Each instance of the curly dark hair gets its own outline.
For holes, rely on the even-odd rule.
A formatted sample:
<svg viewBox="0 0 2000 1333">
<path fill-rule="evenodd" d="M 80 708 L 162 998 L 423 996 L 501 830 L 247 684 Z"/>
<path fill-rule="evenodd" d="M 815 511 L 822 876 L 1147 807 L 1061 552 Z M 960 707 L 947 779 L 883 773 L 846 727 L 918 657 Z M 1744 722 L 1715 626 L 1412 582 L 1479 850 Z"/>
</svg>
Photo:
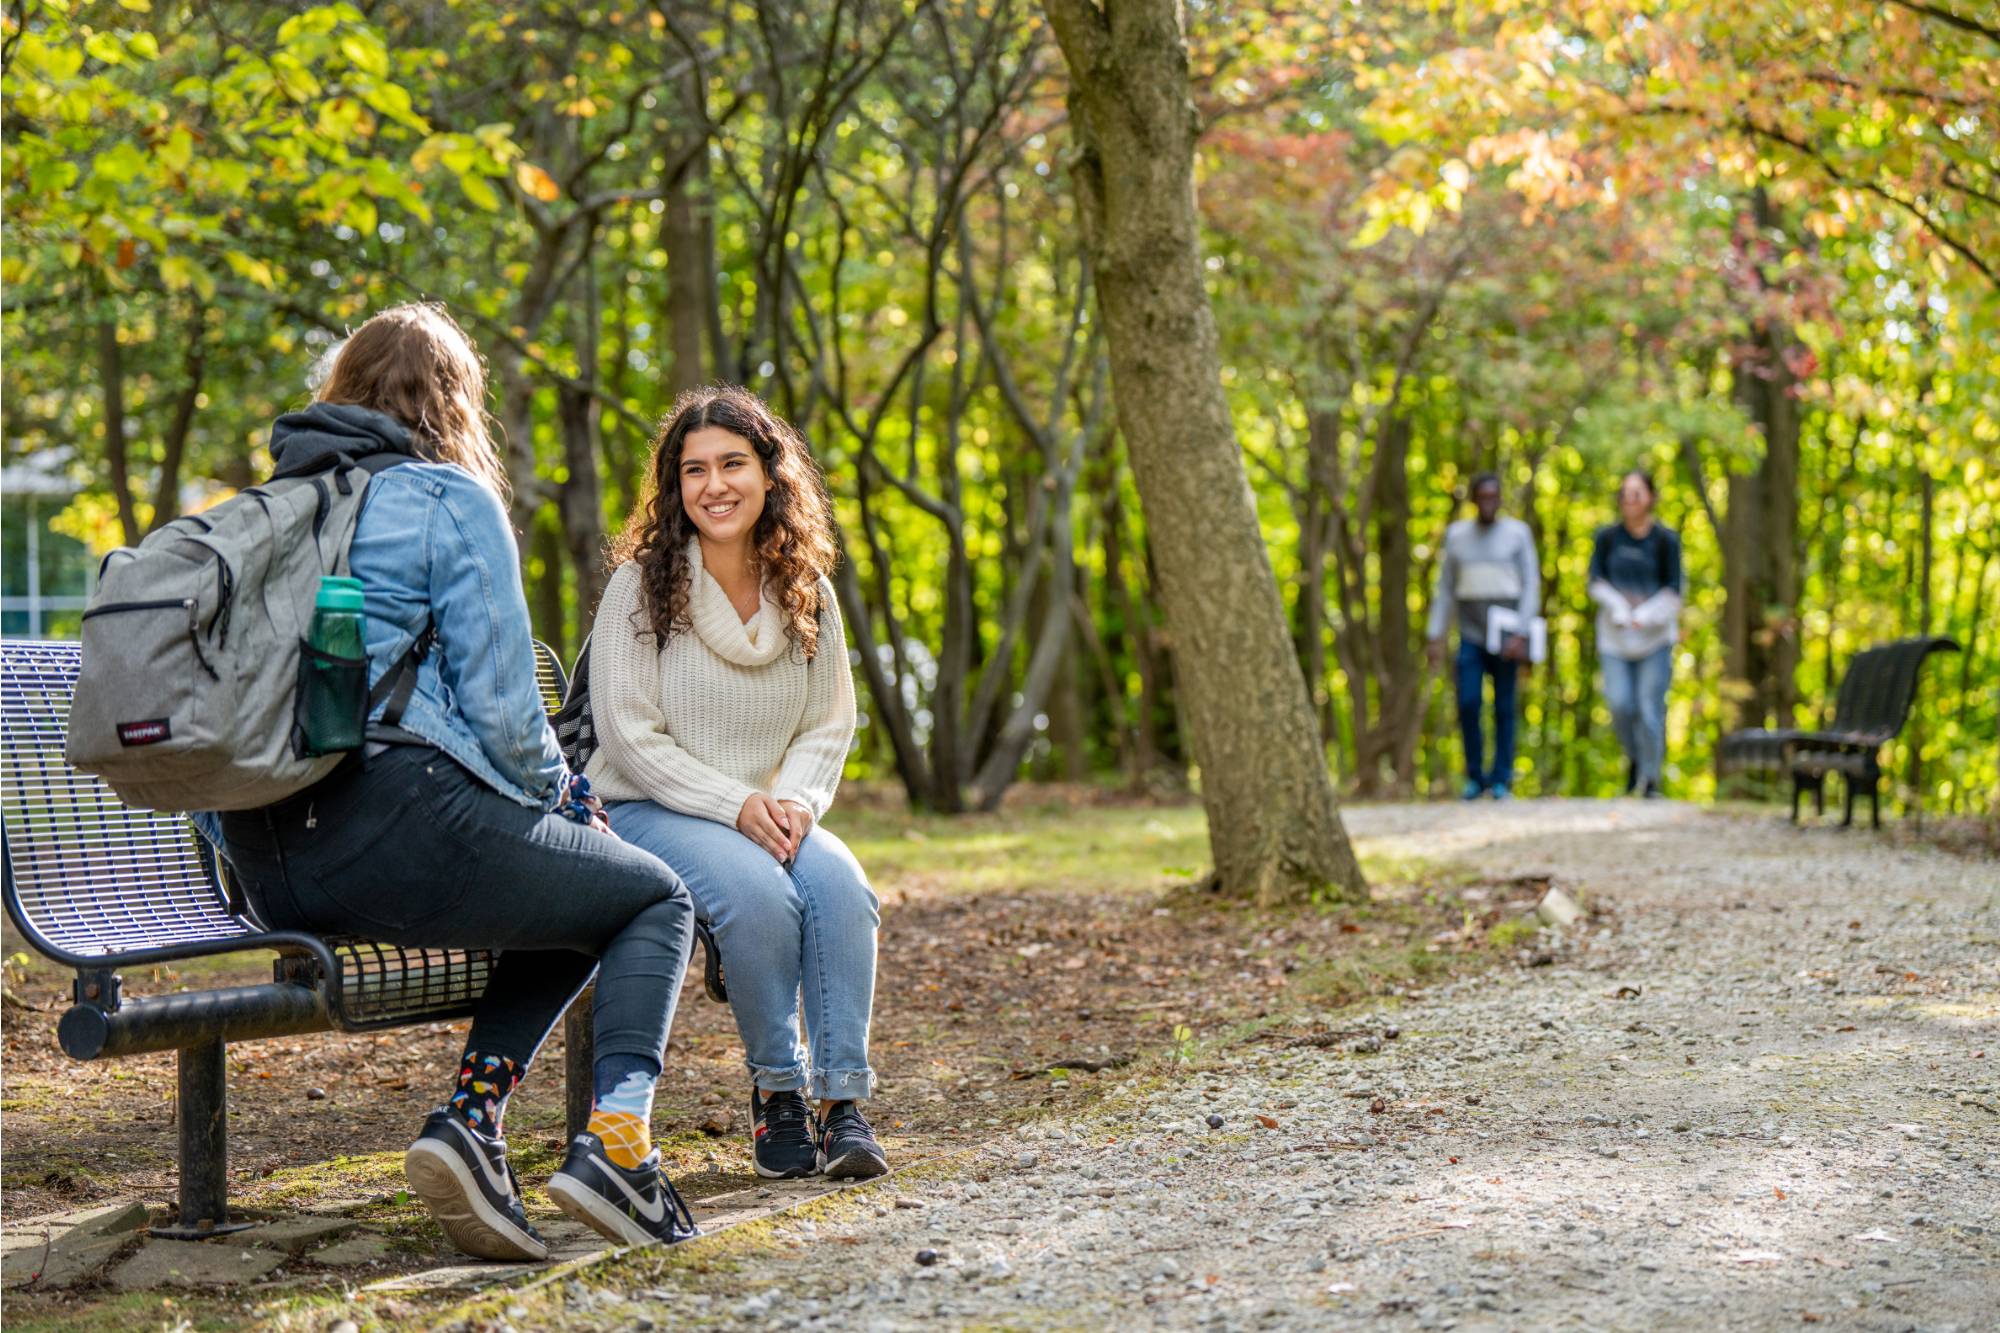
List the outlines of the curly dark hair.
<svg viewBox="0 0 2000 1333">
<path fill-rule="evenodd" d="M 723 429 L 750 443 L 772 484 L 752 533 L 753 558 L 763 583 L 785 614 L 787 634 L 808 660 L 816 653 L 820 610 L 819 579 L 831 574 L 837 560 L 830 504 L 823 477 L 803 437 L 754 394 L 733 385 L 714 385 L 685 391 L 676 401 L 652 446 L 648 489 L 635 506 L 609 560 L 613 570 L 629 560 L 640 566 L 642 608 L 653 636 L 663 643 L 672 633 L 691 630 L 689 544 L 698 531 L 682 505 L 680 466 L 685 438 L 708 426 Z"/>
</svg>

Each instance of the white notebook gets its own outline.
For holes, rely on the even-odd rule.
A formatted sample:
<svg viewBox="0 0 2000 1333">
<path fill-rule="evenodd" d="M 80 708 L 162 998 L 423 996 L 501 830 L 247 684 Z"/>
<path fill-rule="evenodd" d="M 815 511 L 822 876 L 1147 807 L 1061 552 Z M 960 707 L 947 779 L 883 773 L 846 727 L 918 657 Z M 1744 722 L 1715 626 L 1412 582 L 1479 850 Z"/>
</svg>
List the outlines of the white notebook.
<svg viewBox="0 0 2000 1333">
<path fill-rule="evenodd" d="M 1486 623 L 1487 635 L 1485 647 L 1488 652 L 1497 654 L 1501 652 L 1508 637 L 1512 635 L 1525 634 L 1529 642 L 1529 660 L 1534 663 L 1545 662 L 1547 655 L 1547 621 L 1541 617 L 1530 618 L 1523 628 L 1523 618 L 1516 612 L 1505 608 L 1493 607 L 1488 609 Z"/>
</svg>

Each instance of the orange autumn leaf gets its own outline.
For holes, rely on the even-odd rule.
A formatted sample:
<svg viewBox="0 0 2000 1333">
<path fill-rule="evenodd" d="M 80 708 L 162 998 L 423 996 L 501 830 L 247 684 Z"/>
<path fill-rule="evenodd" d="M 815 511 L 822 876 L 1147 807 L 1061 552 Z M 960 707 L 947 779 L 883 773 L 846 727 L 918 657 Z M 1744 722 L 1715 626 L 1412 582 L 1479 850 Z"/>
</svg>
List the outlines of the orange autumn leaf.
<svg viewBox="0 0 2000 1333">
<path fill-rule="evenodd" d="M 529 162 L 519 162 L 515 168 L 515 181 L 525 193 L 542 202 L 553 202 L 561 196 L 561 189 L 552 176 L 542 168 Z"/>
</svg>

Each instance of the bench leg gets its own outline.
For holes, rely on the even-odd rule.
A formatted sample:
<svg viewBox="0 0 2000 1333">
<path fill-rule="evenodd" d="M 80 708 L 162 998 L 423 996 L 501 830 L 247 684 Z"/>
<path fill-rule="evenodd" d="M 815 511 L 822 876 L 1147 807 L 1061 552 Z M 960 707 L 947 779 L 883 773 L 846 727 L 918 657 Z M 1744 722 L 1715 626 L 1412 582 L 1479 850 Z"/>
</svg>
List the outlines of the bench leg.
<svg viewBox="0 0 2000 1333">
<path fill-rule="evenodd" d="M 1881 825 L 1879 807 L 1879 783 L 1878 779 L 1870 778 L 1867 790 L 1870 804 L 1871 822 L 1871 827 L 1879 831 Z"/>
<path fill-rule="evenodd" d="M 571 1004 L 565 1018 L 565 1055 L 564 1070 L 565 1090 L 566 1138 L 572 1139 L 586 1130 L 593 1102 L 594 1027 L 592 1018 L 594 987 L 587 987 Z"/>
<path fill-rule="evenodd" d="M 1791 822 L 1795 824 L 1799 823 L 1800 805 L 1800 799 L 1805 785 L 1803 779 L 1795 774 L 1793 778 L 1793 785 L 1791 798 L 1790 815 Z"/>
<path fill-rule="evenodd" d="M 1852 826 L 1857 784 L 1857 779 L 1850 774 L 1845 776 L 1843 781 L 1844 791 L 1844 810 L 1841 828 L 1847 828 Z"/>
<path fill-rule="evenodd" d="M 152 1228 L 153 1235 L 171 1238 L 193 1238 L 247 1229 L 253 1223 L 229 1221 L 227 1191 L 227 1073 L 225 1044 L 219 1038 L 181 1049 L 178 1054 L 178 1104 L 180 1185 L 178 1225 Z"/>
</svg>

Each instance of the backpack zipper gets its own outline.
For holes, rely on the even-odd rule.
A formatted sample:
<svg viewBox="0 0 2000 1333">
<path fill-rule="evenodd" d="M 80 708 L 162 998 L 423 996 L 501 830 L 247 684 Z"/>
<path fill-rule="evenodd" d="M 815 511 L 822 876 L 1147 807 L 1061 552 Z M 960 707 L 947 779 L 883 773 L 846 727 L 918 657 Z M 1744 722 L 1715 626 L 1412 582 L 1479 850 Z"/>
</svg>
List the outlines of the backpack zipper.
<svg viewBox="0 0 2000 1333">
<path fill-rule="evenodd" d="M 213 679 L 219 682 L 220 677 L 200 647 L 199 617 L 197 599 L 191 598 L 165 599 L 110 604 L 86 611 L 80 619 L 85 620 L 101 615 L 130 612 L 179 608 L 186 610 L 188 617 L 188 634 L 197 660 Z"/>
<path fill-rule="evenodd" d="M 84 612 L 81 619 L 86 620 L 101 615 L 135 611 L 168 609 L 177 607 L 191 610 L 197 605 L 194 598 L 179 598 L 107 604 Z"/>
</svg>

